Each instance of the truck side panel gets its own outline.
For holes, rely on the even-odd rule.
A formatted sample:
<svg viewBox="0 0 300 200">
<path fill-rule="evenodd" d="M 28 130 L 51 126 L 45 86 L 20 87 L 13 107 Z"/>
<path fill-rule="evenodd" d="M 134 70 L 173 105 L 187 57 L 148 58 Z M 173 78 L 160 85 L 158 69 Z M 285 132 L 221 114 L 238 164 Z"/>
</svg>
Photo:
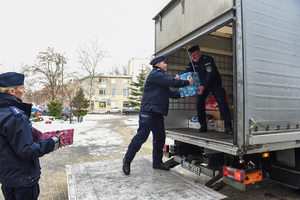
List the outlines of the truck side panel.
<svg viewBox="0 0 300 200">
<path fill-rule="evenodd" d="M 290 0 L 285 3 L 278 0 L 261 0 L 257 1 L 242 1 L 243 25 L 244 68 L 245 121 L 245 134 L 249 134 L 247 130 L 251 129 L 248 143 L 253 145 L 256 143 L 280 142 L 292 140 L 299 139 L 300 133 L 298 127 L 300 123 L 300 23 L 300 1 L 294 0 Z M 281 135 L 276 142 L 276 134 L 271 137 L 261 137 L 258 135 L 274 133 L 279 131 Z M 293 137 L 284 137 L 285 131 L 289 136 L 294 133 Z"/>
</svg>

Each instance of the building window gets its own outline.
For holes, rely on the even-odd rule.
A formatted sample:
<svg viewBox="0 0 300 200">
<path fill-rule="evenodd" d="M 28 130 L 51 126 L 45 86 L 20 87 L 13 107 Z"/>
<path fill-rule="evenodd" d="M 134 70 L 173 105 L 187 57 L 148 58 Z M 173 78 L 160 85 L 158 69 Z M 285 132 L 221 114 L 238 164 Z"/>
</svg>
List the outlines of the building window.
<svg viewBox="0 0 300 200">
<path fill-rule="evenodd" d="M 123 89 L 123 96 L 125 97 L 129 97 L 129 89 Z"/>
<path fill-rule="evenodd" d="M 114 84 L 116 83 L 116 79 L 111 79 L 111 83 Z"/>
<path fill-rule="evenodd" d="M 112 89 L 111 94 L 111 96 L 115 97 L 116 95 L 116 89 Z"/>
<path fill-rule="evenodd" d="M 99 102 L 99 107 L 102 108 L 106 108 L 106 102 Z"/>
<path fill-rule="evenodd" d="M 106 90 L 103 89 L 99 90 L 99 95 L 105 95 L 105 91 Z"/>
<path fill-rule="evenodd" d="M 105 83 L 107 81 L 103 78 L 99 78 L 99 83 Z"/>
<path fill-rule="evenodd" d="M 123 101 L 123 107 L 126 107 L 130 105 L 128 101 Z"/>
</svg>

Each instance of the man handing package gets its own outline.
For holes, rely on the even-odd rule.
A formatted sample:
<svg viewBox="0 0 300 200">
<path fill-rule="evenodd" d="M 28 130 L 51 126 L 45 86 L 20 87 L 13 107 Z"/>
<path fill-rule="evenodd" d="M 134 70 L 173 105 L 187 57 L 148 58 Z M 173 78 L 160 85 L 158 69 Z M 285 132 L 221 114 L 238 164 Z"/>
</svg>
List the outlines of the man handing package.
<svg viewBox="0 0 300 200">
<path fill-rule="evenodd" d="M 201 84 L 197 97 L 197 108 L 198 120 L 201 126 L 198 132 L 207 132 L 207 124 L 206 119 L 205 104 L 207 96 L 211 91 L 219 106 L 221 116 L 224 119 L 226 131 L 227 134 L 232 135 L 233 133 L 230 112 L 226 99 L 226 93 L 222 85 L 222 81 L 221 77 L 212 57 L 203 54 L 200 50 L 199 46 L 195 45 L 188 49 L 190 55 L 191 61 L 185 69 L 184 73 L 189 72 L 194 72 L 194 71 L 198 72 Z"/>
</svg>

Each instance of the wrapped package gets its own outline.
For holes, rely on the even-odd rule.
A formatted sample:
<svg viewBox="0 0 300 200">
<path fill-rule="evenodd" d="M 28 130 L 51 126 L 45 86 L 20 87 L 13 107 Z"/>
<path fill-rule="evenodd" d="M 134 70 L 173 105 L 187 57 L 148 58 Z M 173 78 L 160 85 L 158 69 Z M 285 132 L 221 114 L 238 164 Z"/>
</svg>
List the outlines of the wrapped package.
<svg viewBox="0 0 300 200">
<path fill-rule="evenodd" d="M 185 74 L 178 75 L 181 80 L 186 80 L 190 77 L 192 77 L 194 79 L 195 83 L 192 85 L 187 86 L 179 88 L 180 95 L 181 97 L 185 97 L 192 96 L 198 94 L 198 88 L 200 85 L 200 81 L 199 76 L 197 72 L 189 72 L 187 73 L 183 73 Z"/>
<path fill-rule="evenodd" d="M 33 122 L 32 125 L 32 129 L 34 142 L 35 142 L 52 137 L 57 136 L 62 133 L 61 138 L 60 136 L 60 141 L 64 143 L 65 146 L 73 144 L 73 140 L 74 130 L 73 128 L 67 128 L 66 125 L 62 124 L 58 122 L 49 123 L 41 122 Z"/>
</svg>

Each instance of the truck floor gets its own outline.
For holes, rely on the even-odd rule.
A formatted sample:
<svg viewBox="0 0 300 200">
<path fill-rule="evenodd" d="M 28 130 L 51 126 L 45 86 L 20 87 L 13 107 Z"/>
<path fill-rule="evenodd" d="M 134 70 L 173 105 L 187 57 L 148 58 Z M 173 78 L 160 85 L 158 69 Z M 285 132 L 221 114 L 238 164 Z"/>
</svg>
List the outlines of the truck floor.
<svg viewBox="0 0 300 200">
<path fill-rule="evenodd" d="M 166 132 L 167 134 L 171 135 L 171 134 L 180 136 L 185 137 L 191 138 L 208 140 L 215 141 L 220 141 L 218 142 L 233 144 L 233 135 L 229 135 L 225 133 L 221 132 L 213 131 L 203 132 L 201 133 L 196 130 L 198 129 L 188 128 L 174 128 L 170 129 L 167 129 Z"/>
</svg>

